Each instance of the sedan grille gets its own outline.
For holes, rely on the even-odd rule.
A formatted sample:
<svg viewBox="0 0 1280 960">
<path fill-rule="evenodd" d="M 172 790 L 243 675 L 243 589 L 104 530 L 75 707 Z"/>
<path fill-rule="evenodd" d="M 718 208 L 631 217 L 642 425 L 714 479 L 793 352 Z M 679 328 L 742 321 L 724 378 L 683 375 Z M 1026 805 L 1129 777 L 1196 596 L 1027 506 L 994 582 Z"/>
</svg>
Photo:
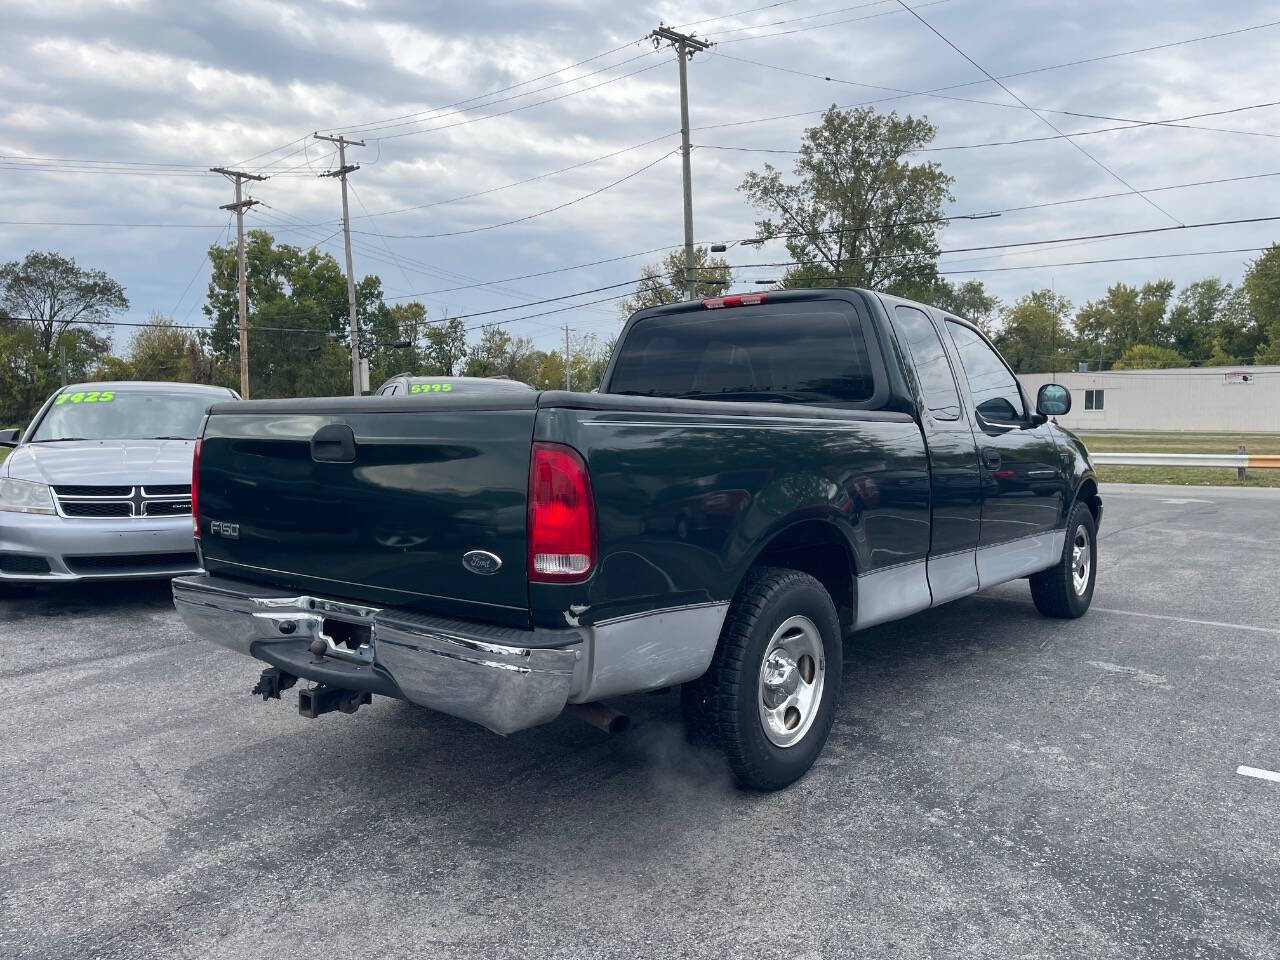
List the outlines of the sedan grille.
<svg viewBox="0 0 1280 960">
<path fill-rule="evenodd" d="M 133 488 L 129 486 L 112 486 L 66 485 L 53 487 L 56 495 L 60 497 L 115 497 L 128 498 L 133 493 Z"/>
<path fill-rule="evenodd" d="M 113 517 L 131 517 L 131 504 L 127 501 L 62 501 L 63 513 L 69 517 L 109 518 Z"/>
<path fill-rule="evenodd" d="M 73 485 L 52 487 L 62 516 L 70 518 L 127 518 L 184 516 L 191 514 L 191 490 L 188 484 L 163 484 L 143 487 Z"/>
</svg>

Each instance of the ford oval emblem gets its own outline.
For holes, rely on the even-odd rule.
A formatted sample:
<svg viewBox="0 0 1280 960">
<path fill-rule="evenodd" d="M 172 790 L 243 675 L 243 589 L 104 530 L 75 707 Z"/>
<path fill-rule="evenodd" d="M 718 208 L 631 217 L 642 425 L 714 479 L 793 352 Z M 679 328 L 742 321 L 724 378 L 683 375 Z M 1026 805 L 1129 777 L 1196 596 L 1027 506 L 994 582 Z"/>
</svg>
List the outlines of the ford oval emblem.
<svg viewBox="0 0 1280 960">
<path fill-rule="evenodd" d="M 482 550 L 472 550 L 463 555 L 462 564 L 470 572 L 481 575 L 491 575 L 497 573 L 503 563 L 500 557 L 490 552 Z"/>
</svg>

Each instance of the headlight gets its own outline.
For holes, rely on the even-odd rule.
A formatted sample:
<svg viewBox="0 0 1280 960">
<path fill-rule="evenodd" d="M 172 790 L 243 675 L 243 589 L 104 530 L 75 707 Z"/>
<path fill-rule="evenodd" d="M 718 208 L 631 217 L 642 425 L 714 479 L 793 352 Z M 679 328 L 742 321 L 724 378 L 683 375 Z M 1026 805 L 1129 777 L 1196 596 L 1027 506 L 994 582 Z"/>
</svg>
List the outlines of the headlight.
<svg viewBox="0 0 1280 960">
<path fill-rule="evenodd" d="M 0 511 L 7 511 L 51 515 L 55 513 L 54 503 L 49 486 L 40 483 L 6 478 L 0 480 Z"/>
</svg>

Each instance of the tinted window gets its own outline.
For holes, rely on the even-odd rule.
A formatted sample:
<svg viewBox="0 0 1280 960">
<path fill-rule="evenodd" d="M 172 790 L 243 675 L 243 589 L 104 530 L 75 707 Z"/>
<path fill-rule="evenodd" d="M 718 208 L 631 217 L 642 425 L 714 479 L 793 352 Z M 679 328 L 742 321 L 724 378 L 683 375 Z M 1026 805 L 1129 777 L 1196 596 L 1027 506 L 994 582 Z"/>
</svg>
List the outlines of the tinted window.
<svg viewBox="0 0 1280 960">
<path fill-rule="evenodd" d="M 959 398 L 948 359 L 935 327 L 922 310 L 898 305 L 895 309 L 895 326 L 906 345 L 920 381 L 925 403 L 932 415 L 938 420 L 958 420 L 960 415 Z"/>
<path fill-rule="evenodd" d="M 202 393 L 107 389 L 67 391 L 59 394 L 32 436 L 32 442 L 78 439 L 97 440 L 167 438 L 195 438 L 207 406 L 229 397 Z"/>
<path fill-rule="evenodd" d="M 606 392 L 672 397 L 688 397 L 729 400 L 819 403 L 860 403 L 870 400 L 875 392 L 871 361 L 861 321 L 851 306 L 834 300 L 698 311 L 642 319 L 632 326 L 624 341 Z"/>
<path fill-rule="evenodd" d="M 947 327 L 959 353 L 976 409 L 986 419 L 996 421 L 1015 421 L 1025 419 L 1025 409 L 1016 379 L 993 348 L 978 334 L 966 326 L 948 320 Z"/>
</svg>

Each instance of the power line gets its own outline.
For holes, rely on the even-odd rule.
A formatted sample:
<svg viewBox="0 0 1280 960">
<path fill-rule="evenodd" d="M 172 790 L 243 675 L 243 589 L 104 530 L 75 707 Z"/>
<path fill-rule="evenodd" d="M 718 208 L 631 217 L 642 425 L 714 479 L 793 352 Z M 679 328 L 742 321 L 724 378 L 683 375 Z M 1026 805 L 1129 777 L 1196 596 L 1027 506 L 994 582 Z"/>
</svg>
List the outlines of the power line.
<svg viewBox="0 0 1280 960">
<path fill-rule="evenodd" d="M 713 51 L 711 55 L 737 62 L 822 81 L 895 93 L 904 97 L 922 96 L 951 101 L 1019 110 L 1025 109 L 1021 105 L 968 97 L 955 96 L 935 91 L 919 91 L 843 79 Z M 1144 120 L 1041 107 L 1033 108 L 1040 112 L 1075 117 L 1142 125 L 1175 126 L 1182 120 L 1240 112 L 1278 105 L 1279 100 L 1263 103 L 1157 121 Z M 1186 125 L 1188 129 L 1195 129 L 1255 136 L 1280 137 L 1280 134 L 1251 131 L 1210 128 Z M 1104 131 L 1087 131 L 1070 135 L 1077 136 Z M 930 150 L 956 149 L 960 148 L 935 147 Z M 883 0 L 883 2 L 896 2 L 896 0 Z M 1008 141 L 1014 143 L 1031 141 Z"/>
<path fill-rule="evenodd" d="M 1120 58 L 1244 33 L 1279 26 L 1280 21 L 1271 21 L 1242 28 L 1144 47 L 1131 49 L 1093 57 L 1067 61 L 1000 75 L 996 80 L 1006 80 L 1037 73 L 1066 68 L 1082 64 Z M 914 93 L 904 93 L 840 105 L 839 110 L 894 101 L 912 96 L 933 95 L 984 84 L 989 81 L 983 79 L 949 84 Z M 820 110 L 811 110 L 738 121 L 732 121 L 695 127 L 695 130 L 719 129 L 817 115 L 825 112 L 825 108 Z M 723 52 L 717 51 L 711 55 L 728 58 Z"/>
<path fill-rule="evenodd" d="M 660 67 L 664 64 L 660 61 L 629 72 L 574 91 L 493 113 L 457 121 L 452 123 L 370 138 L 378 140 L 387 140 L 450 129 L 460 126 L 505 116 L 548 103 L 556 102 L 594 90 L 638 75 Z"/>
<path fill-rule="evenodd" d="M 1134 193 L 1142 197 L 1150 206 L 1175 223 L 1181 225 L 1181 221 L 1135 188 L 1117 172 L 1077 143 L 1041 113 L 1037 111 L 1010 88 L 981 65 L 902 0 L 897 0 L 900 6 L 968 62 L 977 69 L 1056 133 L 1066 138 L 1068 143 L 1092 162 Z"/>
<path fill-rule="evenodd" d="M 1266 251 L 1267 247 L 1252 247 L 1201 251 L 1104 258 L 1043 264 L 1021 265 L 963 270 L 938 270 L 940 275 L 963 275 L 987 273 L 1033 270 L 1074 266 L 1104 264 L 1200 256 L 1233 254 Z"/>
<path fill-rule="evenodd" d="M 725 40 L 715 40 L 719 44 L 726 44 L 791 35 L 818 29 L 822 29 L 854 22 L 859 22 L 891 15 L 900 12 L 895 10 L 890 10 L 879 13 L 830 21 L 820 24 L 763 34 L 732 38 Z M 929 0 L 929 2 L 917 4 L 921 8 L 930 7 L 950 2 L 950 0 Z"/>
<path fill-rule="evenodd" d="M 1251 110 L 1280 106 L 1280 100 L 1205 112 L 1162 120 L 1141 120 L 1126 118 L 1105 118 L 1120 120 L 1123 125 L 1046 136 L 916 148 L 906 153 L 947 152 L 980 148 L 1018 145 L 1148 128 L 1159 127 L 1272 138 L 1280 138 L 1280 134 L 1260 131 L 1249 131 L 1183 124 L 1179 121 L 1236 113 Z M 729 145 L 699 144 L 700 148 L 734 152 L 798 155 L 804 153 L 802 149 L 741 147 Z M 1077 113 L 1069 113 L 1073 116 L 1089 116 Z M 1052 112 L 1068 113 L 1067 111 L 1047 111 Z"/>
<path fill-rule="evenodd" d="M 940 250 L 937 255 L 1053 244 L 1074 241 L 1113 238 L 1230 225 L 1280 221 L 1280 215 L 1190 224 L 1171 227 L 1157 227 L 1080 236 L 1015 242 Z M 654 277 L 642 277 L 500 308 L 455 315 L 441 320 L 455 320 L 468 319 L 557 302 L 625 286 L 654 282 Z M 622 299 L 631 294 L 623 294 L 597 300 L 571 304 L 557 309 L 502 321 L 506 323 Z M 798 261 L 728 265 L 731 270 L 784 266 L 805 265 Z M 316 332 L 311 328 L 267 327 L 256 326 L 249 329 L 285 332 Z M 146 326 L 116 321 L 84 321 L 99 325 Z M 286 319 L 291 316 L 303 316 L 314 319 L 314 314 L 279 314 L 275 319 Z M 864 259 L 890 259 L 914 254 L 897 255 L 888 254 Z M 1131 258 L 1110 258 L 1117 263 Z M 1204 255 L 1216 252 L 1208 250 Z M 27 320 L 33 318 L 9 318 Z M 706 267 L 699 269 L 722 269 Z"/>
<path fill-rule="evenodd" d="M 637 44 L 640 40 L 632 40 L 603 52 L 541 75 L 494 90 L 442 106 L 375 121 L 367 121 L 345 126 L 333 126 L 325 129 L 367 133 L 372 128 L 380 128 L 392 125 L 404 125 L 400 121 L 410 121 L 414 118 L 435 119 L 444 111 L 463 106 L 556 76 L 568 70 L 593 62 Z M 613 69 L 640 58 L 636 56 L 545 88 L 506 99 L 516 99 L 520 96 L 524 96 Z M 639 56 L 649 56 L 648 52 Z"/>
<path fill-rule="evenodd" d="M 894 0 L 871 0 L 871 1 L 792 18 L 723 29 L 714 33 L 717 43 L 727 42 L 724 38 L 730 34 L 779 26 L 799 22 L 813 20 L 846 12 L 878 6 L 882 6 Z M 832 24 L 818 24 L 814 28 L 828 26 Z"/>
<path fill-rule="evenodd" d="M 1040 240 L 1033 240 L 939 250 L 927 254 L 939 256 L 951 254 L 1046 245 L 1079 241 L 1107 239 L 1173 232 L 1212 227 L 1280 221 L 1280 215 L 1273 216 L 1214 221 L 1162 227 L 1153 227 Z M 729 265 L 729 269 L 748 269 L 766 267 L 806 266 L 815 265 L 813 261 L 789 260 L 785 261 L 750 264 Z M 882 254 L 861 258 L 864 262 L 908 257 L 921 256 L 921 251 L 897 254 Z M 721 269 L 720 267 L 700 267 L 704 270 Z"/>
<path fill-rule="evenodd" d="M 356 128 L 354 131 L 365 135 L 377 134 L 385 130 L 391 130 L 444 119 L 453 116 L 465 115 L 475 109 L 480 109 L 538 94 L 574 83 L 584 79 L 604 73 L 651 56 L 653 51 L 646 51 L 617 63 L 529 91 L 476 104 L 470 107 L 399 122 L 372 125 Z M 568 92 L 564 97 L 575 95 L 593 87 L 588 87 L 583 90 Z M 621 77 L 614 78 L 607 83 L 632 74 L 625 74 Z"/>
<path fill-rule="evenodd" d="M 389 233 L 382 236 L 397 239 L 432 239 L 468 235 L 523 223 L 566 208 L 601 194 L 649 170 L 678 151 L 673 150 L 665 153 L 654 160 L 614 181 L 587 193 L 540 211 L 504 221 L 460 230 L 426 234 L 403 234 Z M 365 231 L 353 231 L 357 233 L 368 233 Z"/>
<path fill-rule="evenodd" d="M 679 131 L 673 131 L 637 144 L 551 171 L 483 190 L 448 198 L 380 212 L 366 215 L 370 217 L 388 216 L 467 200 L 545 179 L 627 153 L 664 140 L 676 135 Z"/>
</svg>

